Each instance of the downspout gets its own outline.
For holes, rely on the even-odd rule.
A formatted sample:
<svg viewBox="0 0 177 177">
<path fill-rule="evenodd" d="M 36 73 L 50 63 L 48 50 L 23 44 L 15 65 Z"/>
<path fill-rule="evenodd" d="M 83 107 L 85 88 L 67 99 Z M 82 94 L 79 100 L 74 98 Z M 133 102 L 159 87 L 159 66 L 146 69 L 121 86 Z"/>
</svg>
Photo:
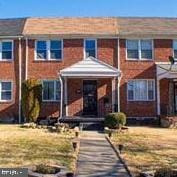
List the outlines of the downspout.
<svg viewBox="0 0 177 177">
<path fill-rule="evenodd" d="M 121 83 L 122 74 L 120 70 L 120 51 L 119 42 L 119 38 L 117 39 L 117 43 L 118 47 L 117 45 L 118 53 L 118 71 L 120 71 L 120 74 L 117 79 L 118 79 L 117 92 L 117 104 L 118 108 L 117 106 L 118 112 L 120 112 L 120 81 Z"/>
<path fill-rule="evenodd" d="M 21 99 L 22 95 L 21 90 L 22 80 L 22 76 L 21 73 L 22 75 L 21 70 L 22 66 L 21 55 L 21 50 L 22 52 L 21 47 L 21 38 L 19 38 L 19 52 L 18 50 L 19 54 L 19 125 L 21 122 Z"/>
<path fill-rule="evenodd" d="M 59 75 L 59 78 L 61 90 L 60 94 L 61 92 L 60 97 L 60 113 L 57 121 L 59 124 L 60 119 L 62 118 L 63 112 L 63 81 L 61 77 L 61 75 Z"/>
<path fill-rule="evenodd" d="M 25 57 L 25 80 L 29 79 L 28 78 L 28 38 L 25 38 L 25 47 L 26 45 L 25 55 L 26 59 Z"/>
</svg>

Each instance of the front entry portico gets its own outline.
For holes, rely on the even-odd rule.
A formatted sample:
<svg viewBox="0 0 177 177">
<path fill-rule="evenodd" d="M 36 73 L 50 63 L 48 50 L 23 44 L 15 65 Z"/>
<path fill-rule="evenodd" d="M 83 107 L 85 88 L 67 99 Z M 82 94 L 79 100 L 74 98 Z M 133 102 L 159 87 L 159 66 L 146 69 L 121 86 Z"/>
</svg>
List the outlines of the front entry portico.
<svg viewBox="0 0 177 177">
<path fill-rule="evenodd" d="M 168 64 L 157 64 L 157 105 L 158 115 L 176 115 L 177 113 L 177 66 L 175 63 L 174 65 Z"/>
<path fill-rule="evenodd" d="M 102 117 L 106 114 L 115 110 L 117 105 L 118 96 L 117 91 L 117 82 L 119 75 L 120 77 L 120 72 L 115 68 L 97 59 L 92 57 L 88 57 L 73 65 L 60 71 L 60 77 L 61 85 L 63 85 L 63 92 L 61 93 L 60 112 L 60 117 L 66 116 L 71 116 L 94 117 Z"/>
</svg>

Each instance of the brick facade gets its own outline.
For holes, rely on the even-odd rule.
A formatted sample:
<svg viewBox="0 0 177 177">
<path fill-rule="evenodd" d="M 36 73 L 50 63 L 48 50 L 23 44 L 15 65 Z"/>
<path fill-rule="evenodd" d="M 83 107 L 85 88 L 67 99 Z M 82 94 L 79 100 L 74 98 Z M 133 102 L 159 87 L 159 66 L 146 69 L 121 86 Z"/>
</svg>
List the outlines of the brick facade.
<svg viewBox="0 0 177 177">
<path fill-rule="evenodd" d="M 156 80 L 156 67 L 155 62 L 168 62 L 168 56 L 172 55 L 172 40 L 158 39 L 154 39 L 154 61 L 130 61 L 126 60 L 126 40 L 121 38 L 119 42 L 120 54 L 119 52 L 120 60 L 120 69 L 122 72 L 122 77 L 120 85 L 120 110 L 126 113 L 128 117 L 157 117 L 157 94 L 154 101 L 127 101 L 127 81 L 131 79 L 152 79 Z M 28 78 L 34 78 L 42 80 L 49 79 L 58 79 L 58 72 L 62 69 L 72 65 L 84 58 L 83 51 L 84 43 L 84 39 L 63 39 L 63 61 L 35 61 L 35 40 L 29 38 L 28 43 L 28 59 L 27 64 Z M 19 73 L 18 40 L 15 40 L 14 45 L 14 53 L 15 59 L 11 62 L 0 62 L 0 80 L 8 79 L 13 81 L 13 102 L 0 103 L 0 118 L 18 116 L 18 107 Z M 82 79 L 71 78 L 67 80 L 68 86 L 68 116 L 75 116 L 82 115 L 83 102 L 82 91 Z M 97 81 L 97 86 L 98 116 L 102 117 L 107 113 L 112 111 L 112 78 L 106 79 L 101 79 L 95 78 Z M 117 68 L 118 66 L 118 43 L 117 39 L 97 39 L 97 58 Z M 56 117 L 59 115 L 59 102 L 43 102 L 40 116 L 43 117 L 51 116 Z M 160 99 L 162 104 L 168 104 L 168 81 L 161 81 L 160 85 L 161 91 Z M 25 53 L 26 51 L 25 40 L 22 40 L 22 78 L 25 79 L 25 62 Z M 104 102 L 104 98 L 108 98 L 109 104 L 105 105 Z M 78 89 L 82 92 L 77 93 Z"/>
</svg>

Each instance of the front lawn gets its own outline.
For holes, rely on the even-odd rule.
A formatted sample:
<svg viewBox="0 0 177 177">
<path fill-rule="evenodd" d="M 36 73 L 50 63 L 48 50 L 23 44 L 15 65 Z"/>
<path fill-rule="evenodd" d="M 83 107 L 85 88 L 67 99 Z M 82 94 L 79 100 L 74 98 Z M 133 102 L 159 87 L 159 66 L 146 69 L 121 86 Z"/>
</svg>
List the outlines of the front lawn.
<svg viewBox="0 0 177 177">
<path fill-rule="evenodd" d="M 130 170 L 131 171 L 135 174 L 136 174 L 142 170 L 151 170 L 162 167 L 167 166 L 169 166 L 177 169 L 177 130 L 173 129 L 152 128 L 144 127 L 130 127 L 128 133 L 114 134 L 112 140 L 116 145 L 120 144 L 124 144 L 124 148 L 123 157 L 126 161 Z"/>
<path fill-rule="evenodd" d="M 71 170 L 73 169 L 75 158 L 73 155 L 71 140 L 71 135 L 52 133 L 48 132 L 48 130 L 44 129 L 33 129 L 21 128 L 17 125 L 0 125 L 0 167 L 19 167 L 35 165 L 36 164 L 47 163 L 66 166 Z"/>
</svg>

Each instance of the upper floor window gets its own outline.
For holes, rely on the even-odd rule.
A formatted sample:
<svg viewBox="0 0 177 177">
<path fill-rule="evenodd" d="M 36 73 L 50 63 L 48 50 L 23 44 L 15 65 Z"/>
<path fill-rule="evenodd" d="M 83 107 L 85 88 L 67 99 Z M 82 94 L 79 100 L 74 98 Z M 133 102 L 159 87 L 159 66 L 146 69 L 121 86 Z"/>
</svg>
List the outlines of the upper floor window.
<svg viewBox="0 0 177 177">
<path fill-rule="evenodd" d="M 60 99 L 60 91 L 61 93 L 60 88 L 60 82 L 57 80 L 44 80 L 43 83 L 43 95 L 42 93 L 43 97 L 43 101 L 59 101 Z"/>
<path fill-rule="evenodd" d="M 154 80 L 144 80 L 138 79 L 136 80 L 132 80 L 128 81 L 127 89 L 128 99 L 130 101 L 151 101 L 155 99 L 155 85 Z"/>
<path fill-rule="evenodd" d="M 146 60 L 151 60 L 153 57 L 153 53 L 152 55 L 153 51 L 152 52 L 153 48 L 152 40 L 128 40 L 126 41 L 127 53 L 127 59 L 138 60 L 138 59 L 143 60 L 143 59 Z"/>
<path fill-rule="evenodd" d="M 84 44 L 85 48 L 85 56 L 86 58 L 90 56 L 91 56 L 96 58 L 97 53 L 96 49 L 97 51 L 97 43 L 95 39 L 85 39 L 85 46 Z"/>
<path fill-rule="evenodd" d="M 36 59 L 39 60 L 61 60 L 62 58 L 62 53 L 63 49 L 62 44 L 62 40 L 46 40 L 48 41 L 43 40 L 39 40 L 37 41 L 36 42 Z"/>
<path fill-rule="evenodd" d="M 177 59 L 177 40 L 174 40 L 173 43 L 173 54 L 175 59 Z"/>
<path fill-rule="evenodd" d="M 6 60 L 6 61 L 14 59 L 13 58 L 13 42 L 11 41 L 3 41 L 1 43 L 0 41 L 1 48 L 0 49 L 1 57 L 0 55 L 0 60 Z"/>
<path fill-rule="evenodd" d="M 12 100 L 12 82 L 8 81 L 0 81 L 0 101 L 8 101 Z"/>
</svg>

